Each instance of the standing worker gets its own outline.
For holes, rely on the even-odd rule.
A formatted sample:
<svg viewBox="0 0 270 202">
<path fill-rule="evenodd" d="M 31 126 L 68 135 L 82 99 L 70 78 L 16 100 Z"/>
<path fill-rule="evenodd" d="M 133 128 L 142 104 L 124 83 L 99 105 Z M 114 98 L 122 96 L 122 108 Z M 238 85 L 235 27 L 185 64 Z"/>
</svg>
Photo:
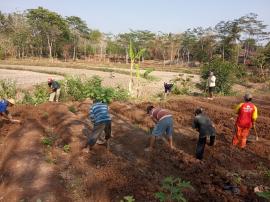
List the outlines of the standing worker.
<svg viewBox="0 0 270 202">
<path fill-rule="evenodd" d="M 89 111 L 89 118 L 93 124 L 94 125 L 92 133 L 88 138 L 88 140 L 84 148 L 89 146 L 90 148 L 91 149 L 97 142 L 100 138 L 104 130 L 105 134 L 105 142 L 104 142 L 107 146 L 108 149 L 108 141 L 111 137 L 111 119 L 108 108 L 108 105 L 97 100 L 95 100 Z"/>
<path fill-rule="evenodd" d="M 251 127 L 255 128 L 255 123 L 258 116 L 257 107 L 251 102 L 252 100 L 252 95 L 248 93 L 244 95 L 244 103 L 240 103 L 236 108 L 236 111 L 238 115 L 235 126 L 235 129 L 236 131 L 232 141 L 233 146 L 234 145 L 239 145 L 240 148 L 244 148 L 246 145 L 247 138 Z"/>
<path fill-rule="evenodd" d="M 12 123 L 22 123 L 20 122 L 22 121 L 18 120 L 13 119 L 8 109 L 8 107 L 11 107 L 15 105 L 15 100 L 11 98 L 12 99 L 4 99 L 0 100 L 0 113 L 1 117 L 3 117 Z"/>
<path fill-rule="evenodd" d="M 213 72 L 211 71 L 209 74 L 209 76 L 207 82 L 209 96 L 208 99 L 213 100 L 213 94 L 215 89 L 216 83 L 215 84 L 216 80 L 216 77 L 215 77 Z"/>
<path fill-rule="evenodd" d="M 164 96 L 166 99 L 167 95 L 169 95 L 169 94 L 171 91 L 174 84 L 172 83 L 168 83 L 164 82 L 164 94 L 165 92 Z"/>
<path fill-rule="evenodd" d="M 207 139 L 207 136 L 210 136 L 210 144 L 208 145 L 212 146 L 214 145 L 216 133 L 215 128 L 212 122 L 207 115 L 204 114 L 202 108 L 197 108 L 195 111 L 195 117 L 193 121 L 192 127 L 198 131 L 199 133 L 199 138 L 197 143 L 196 152 L 196 158 L 202 160 L 203 158 L 204 150 Z"/>
<path fill-rule="evenodd" d="M 152 131 L 152 135 L 150 138 L 150 142 L 149 147 L 145 149 L 146 152 L 151 151 L 153 148 L 155 140 L 156 137 L 160 137 L 166 132 L 167 137 L 168 135 L 168 141 L 170 148 L 173 148 L 173 142 L 172 138 L 173 132 L 173 120 L 172 116 L 167 110 L 159 108 L 155 108 L 152 106 L 148 106 L 147 109 L 147 114 L 149 114 L 150 115 L 152 119 L 156 124 L 153 130 Z"/>
<path fill-rule="evenodd" d="M 51 90 L 50 97 L 49 96 L 49 101 L 52 102 L 54 101 L 59 102 L 60 92 L 61 91 L 59 82 L 56 81 L 51 78 L 49 78 L 48 81 L 48 85 Z"/>
</svg>

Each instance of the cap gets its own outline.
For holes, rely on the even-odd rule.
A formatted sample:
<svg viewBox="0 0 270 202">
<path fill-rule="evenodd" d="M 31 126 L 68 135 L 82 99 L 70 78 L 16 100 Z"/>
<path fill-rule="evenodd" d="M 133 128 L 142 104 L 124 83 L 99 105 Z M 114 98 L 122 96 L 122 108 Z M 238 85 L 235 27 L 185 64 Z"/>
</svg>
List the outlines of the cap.
<svg viewBox="0 0 270 202">
<path fill-rule="evenodd" d="M 248 93 L 247 92 L 244 96 L 245 101 L 246 100 L 248 100 L 252 99 L 252 94 Z"/>
</svg>

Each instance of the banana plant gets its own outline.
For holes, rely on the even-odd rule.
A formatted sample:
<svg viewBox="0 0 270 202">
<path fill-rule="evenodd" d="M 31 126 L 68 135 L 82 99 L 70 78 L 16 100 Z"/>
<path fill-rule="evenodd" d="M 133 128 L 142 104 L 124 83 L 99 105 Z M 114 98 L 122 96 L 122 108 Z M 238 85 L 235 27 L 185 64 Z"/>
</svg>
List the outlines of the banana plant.
<svg viewBox="0 0 270 202">
<path fill-rule="evenodd" d="M 133 71 L 135 65 L 136 71 L 137 84 L 139 85 L 140 73 L 140 66 L 138 62 L 141 58 L 145 52 L 146 49 L 141 49 L 138 51 L 134 50 L 133 46 L 132 41 L 130 41 L 129 50 L 129 57 L 131 61 L 130 66 L 130 72 L 129 89 L 128 87 L 130 95 L 132 95 L 133 91 L 133 82 L 134 84 L 133 77 Z M 137 95 L 138 97 L 138 92 Z"/>
</svg>

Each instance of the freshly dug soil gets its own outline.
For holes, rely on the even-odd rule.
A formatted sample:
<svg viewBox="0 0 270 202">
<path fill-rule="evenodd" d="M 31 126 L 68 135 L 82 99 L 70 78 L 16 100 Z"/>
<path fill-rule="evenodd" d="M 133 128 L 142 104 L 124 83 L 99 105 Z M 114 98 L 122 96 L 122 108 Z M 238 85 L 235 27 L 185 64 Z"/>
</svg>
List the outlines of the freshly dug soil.
<svg viewBox="0 0 270 202">
<path fill-rule="evenodd" d="M 92 124 L 86 119 L 91 101 L 68 103 L 47 103 L 37 106 L 16 106 L 11 110 L 15 118 L 22 120 L 22 124 L 12 124 L 2 121 L 0 125 L 0 201 L 97 201 L 103 202 L 112 201 L 120 201 L 124 196 L 131 195 L 139 202 L 152 201 L 157 201 L 153 194 L 161 190 L 161 184 L 164 178 L 168 176 L 179 177 L 184 180 L 190 181 L 194 189 L 184 191 L 185 197 L 190 201 L 264 201 L 253 193 L 254 187 L 261 185 L 270 186 L 270 178 L 265 174 L 270 168 L 270 98 L 266 96 L 255 99 L 255 103 L 260 111 L 257 126 L 259 141 L 251 141 L 244 150 L 231 146 L 231 142 L 234 131 L 234 124 L 236 116 L 233 111 L 233 106 L 240 102 L 242 98 L 232 97 L 217 98 L 212 101 L 197 97 L 184 97 L 158 103 L 142 103 L 136 104 L 115 102 L 110 105 L 110 110 L 113 119 L 112 126 L 113 137 L 110 142 L 110 147 L 108 151 L 104 146 L 96 145 L 90 153 L 81 147 L 85 144 L 86 136 L 91 132 Z M 174 138 L 175 150 L 170 150 L 164 142 L 156 141 L 154 152 L 147 153 L 143 150 L 147 146 L 149 135 L 148 128 L 153 126 L 153 122 L 146 116 L 145 111 L 148 104 L 162 107 L 171 111 L 174 118 Z M 193 114 L 195 107 L 203 107 L 216 126 L 218 132 L 215 147 L 206 146 L 204 160 L 200 161 L 194 158 L 194 153 L 198 136 L 197 132 L 191 129 Z M 223 188 L 227 184 L 235 186 L 240 190 L 237 194 Z M 69 111 L 69 106 L 74 106 L 76 110 L 75 114 Z M 252 129 L 249 138 L 254 138 Z"/>
</svg>

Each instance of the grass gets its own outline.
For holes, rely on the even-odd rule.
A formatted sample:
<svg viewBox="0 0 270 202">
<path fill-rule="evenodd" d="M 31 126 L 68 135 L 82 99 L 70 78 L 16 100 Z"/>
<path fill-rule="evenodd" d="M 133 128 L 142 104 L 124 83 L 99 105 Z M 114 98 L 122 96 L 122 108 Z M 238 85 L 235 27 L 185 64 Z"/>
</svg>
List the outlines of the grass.
<svg viewBox="0 0 270 202">
<path fill-rule="evenodd" d="M 70 145 L 66 144 L 67 145 L 64 145 L 63 149 L 65 153 L 69 153 L 70 151 Z"/>
<path fill-rule="evenodd" d="M 70 112 L 75 113 L 76 113 L 77 110 L 76 110 L 75 106 L 71 105 L 73 106 L 69 106 L 68 109 Z"/>
</svg>

